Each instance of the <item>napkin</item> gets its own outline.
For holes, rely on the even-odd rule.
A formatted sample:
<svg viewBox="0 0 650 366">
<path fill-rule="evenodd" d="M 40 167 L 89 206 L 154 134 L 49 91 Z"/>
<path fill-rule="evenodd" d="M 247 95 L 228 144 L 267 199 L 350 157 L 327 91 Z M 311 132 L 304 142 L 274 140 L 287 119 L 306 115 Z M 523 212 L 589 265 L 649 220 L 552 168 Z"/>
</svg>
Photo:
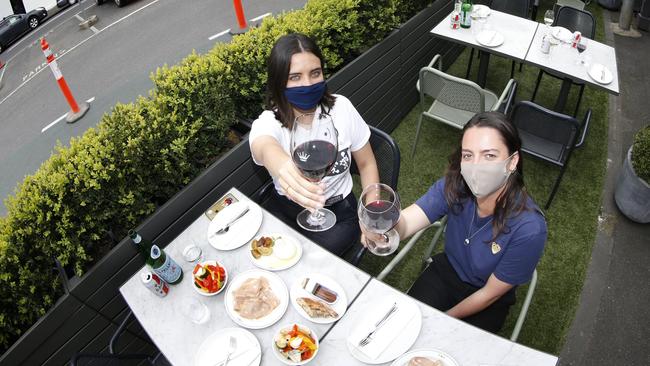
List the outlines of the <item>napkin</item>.
<svg viewBox="0 0 650 366">
<path fill-rule="evenodd" d="M 215 219 L 218 220 L 219 224 L 216 228 L 216 231 L 220 230 L 226 227 L 230 222 L 236 218 L 243 212 L 248 208 L 248 204 L 244 202 L 235 202 L 228 206 L 218 213 Z"/>
<path fill-rule="evenodd" d="M 409 310 L 416 304 L 401 299 L 397 301 L 398 309 L 378 331 L 374 334 L 370 343 L 363 347 L 359 347 L 359 342 L 373 329 L 375 325 L 388 311 L 392 306 L 394 300 L 383 303 L 378 307 L 368 316 L 364 318 L 363 322 L 353 330 L 347 340 L 353 348 L 368 358 L 374 360 L 378 358 L 381 354 L 403 331 L 417 313 Z"/>
</svg>

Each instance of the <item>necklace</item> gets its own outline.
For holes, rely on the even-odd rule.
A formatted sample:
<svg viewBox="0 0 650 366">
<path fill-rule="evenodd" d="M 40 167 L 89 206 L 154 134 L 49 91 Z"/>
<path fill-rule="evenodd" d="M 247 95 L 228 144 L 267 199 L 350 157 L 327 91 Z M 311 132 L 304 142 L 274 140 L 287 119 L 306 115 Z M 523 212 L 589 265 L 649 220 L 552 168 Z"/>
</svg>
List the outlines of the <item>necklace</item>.
<svg viewBox="0 0 650 366">
<path fill-rule="evenodd" d="M 465 246 L 470 244 L 470 240 L 483 229 L 489 224 L 493 221 L 491 217 L 485 224 L 472 234 L 470 235 L 476 213 L 476 208 L 473 214 L 471 222 L 469 227 L 467 236 L 464 242 Z"/>
</svg>

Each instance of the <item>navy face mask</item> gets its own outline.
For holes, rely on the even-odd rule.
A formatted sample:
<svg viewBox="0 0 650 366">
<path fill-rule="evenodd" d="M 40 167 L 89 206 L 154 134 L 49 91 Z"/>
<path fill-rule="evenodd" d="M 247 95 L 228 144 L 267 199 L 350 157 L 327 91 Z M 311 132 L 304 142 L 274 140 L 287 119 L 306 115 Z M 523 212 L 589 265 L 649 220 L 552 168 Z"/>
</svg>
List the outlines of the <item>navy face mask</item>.
<svg viewBox="0 0 650 366">
<path fill-rule="evenodd" d="M 315 108 L 318 104 L 323 96 L 326 89 L 325 81 L 324 81 L 308 86 L 302 86 L 287 88 L 284 90 L 284 94 L 290 104 L 301 110 L 309 110 Z"/>
</svg>

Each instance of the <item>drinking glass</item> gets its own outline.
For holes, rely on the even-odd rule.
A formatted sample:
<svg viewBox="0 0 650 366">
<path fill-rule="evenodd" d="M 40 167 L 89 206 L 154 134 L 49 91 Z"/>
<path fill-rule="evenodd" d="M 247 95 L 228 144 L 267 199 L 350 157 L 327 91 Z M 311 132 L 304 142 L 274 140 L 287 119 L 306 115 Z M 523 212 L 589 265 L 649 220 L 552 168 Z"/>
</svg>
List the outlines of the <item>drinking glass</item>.
<svg viewBox="0 0 650 366">
<path fill-rule="evenodd" d="M 208 308 L 200 299 L 195 296 L 187 296 L 180 299 L 178 303 L 179 308 L 178 310 L 189 320 L 196 324 L 202 324 L 206 322 L 210 319 L 210 312 Z"/>
<path fill-rule="evenodd" d="M 544 14 L 544 22 L 548 30 L 554 21 L 554 13 L 552 9 L 548 9 Z"/>
<path fill-rule="evenodd" d="M 576 48 L 579 54 L 576 63 L 583 66 L 587 67 L 588 63 L 586 59 L 585 60 L 584 52 L 587 48 L 588 41 L 586 37 L 581 37 L 579 41 L 576 46 Z"/>
<path fill-rule="evenodd" d="M 291 156 L 295 165 L 305 178 L 314 183 L 319 183 L 328 173 L 336 161 L 338 154 L 338 134 L 331 117 L 324 113 L 307 113 L 296 117 L 291 130 Z M 299 213 L 296 220 L 299 226 L 308 231 L 317 232 L 328 230 L 336 223 L 336 215 L 327 208 L 321 208 L 311 212 L 306 209 Z"/>
<path fill-rule="evenodd" d="M 202 248 L 194 243 L 188 245 L 183 249 L 182 254 L 184 260 L 190 263 L 196 263 L 201 261 L 203 257 L 202 254 Z"/>
<path fill-rule="evenodd" d="M 374 241 L 368 239 L 368 248 L 374 255 L 385 256 L 391 254 L 398 248 L 400 239 L 398 234 L 394 227 L 399 221 L 401 209 L 399 198 L 390 186 L 380 183 L 370 185 L 364 189 L 361 195 L 358 208 L 358 215 L 361 223 L 367 231 L 382 235 L 384 240 Z"/>
</svg>

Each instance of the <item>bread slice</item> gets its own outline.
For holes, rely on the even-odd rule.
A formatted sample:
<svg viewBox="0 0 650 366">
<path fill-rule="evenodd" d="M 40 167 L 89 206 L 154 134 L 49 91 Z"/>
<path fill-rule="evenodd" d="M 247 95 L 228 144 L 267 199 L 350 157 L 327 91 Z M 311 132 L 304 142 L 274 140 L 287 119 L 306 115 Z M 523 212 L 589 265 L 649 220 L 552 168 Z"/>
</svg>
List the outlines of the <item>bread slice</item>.
<svg viewBox="0 0 650 366">
<path fill-rule="evenodd" d="M 310 298 L 304 297 L 299 297 L 296 301 L 311 318 L 338 318 L 338 313 L 332 309 L 329 305 L 321 301 Z"/>
</svg>

